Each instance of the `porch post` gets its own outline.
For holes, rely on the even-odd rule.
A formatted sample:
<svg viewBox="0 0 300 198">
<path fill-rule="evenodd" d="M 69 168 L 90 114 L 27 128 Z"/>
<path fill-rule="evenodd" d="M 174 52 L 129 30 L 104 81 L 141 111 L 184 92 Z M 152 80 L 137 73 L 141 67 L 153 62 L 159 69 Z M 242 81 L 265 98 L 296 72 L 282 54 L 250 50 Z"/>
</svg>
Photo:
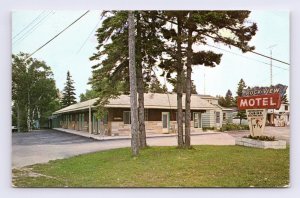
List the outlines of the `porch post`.
<svg viewBox="0 0 300 198">
<path fill-rule="evenodd" d="M 91 105 L 89 105 L 89 126 L 88 124 L 89 128 L 89 132 L 91 135 L 92 131 L 92 127 L 91 114 Z"/>
</svg>

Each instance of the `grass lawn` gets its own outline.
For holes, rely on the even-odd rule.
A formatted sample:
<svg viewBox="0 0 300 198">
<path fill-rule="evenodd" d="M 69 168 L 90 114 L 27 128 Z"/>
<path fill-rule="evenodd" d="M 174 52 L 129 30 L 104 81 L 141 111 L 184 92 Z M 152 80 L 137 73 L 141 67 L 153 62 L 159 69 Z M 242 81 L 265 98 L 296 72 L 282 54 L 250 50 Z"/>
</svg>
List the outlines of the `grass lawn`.
<svg viewBox="0 0 300 198">
<path fill-rule="evenodd" d="M 153 147 L 142 150 L 139 157 L 135 158 L 131 157 L 130 148 L 125 148 L 106 151 L 76 156 L 66 159 L 51 161 L 46 164 L 38 164 L 19 169 L 13 169 L 13 184 L 18 187 L 251 187 L 281 187 L 289 184 L 289 149 L 279 150 L 267 150 L 237 146 L 194 146 L 194 149 L 184 150 L 178 149 L 174 147 Z"/>
</svg>

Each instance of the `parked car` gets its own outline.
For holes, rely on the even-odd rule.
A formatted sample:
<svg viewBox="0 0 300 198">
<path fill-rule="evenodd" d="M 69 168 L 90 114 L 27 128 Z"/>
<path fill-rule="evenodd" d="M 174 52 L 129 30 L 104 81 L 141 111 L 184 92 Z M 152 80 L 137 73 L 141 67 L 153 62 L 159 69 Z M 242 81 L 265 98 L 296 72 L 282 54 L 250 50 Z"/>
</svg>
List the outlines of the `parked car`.
<svg viewBox="0 0 300 198">
<path fill-rule="evenodd" d="M 12 126 L 12 132 L 17 132 L 18 130 L 19 129 L 15 126 Z"/>
</svg>

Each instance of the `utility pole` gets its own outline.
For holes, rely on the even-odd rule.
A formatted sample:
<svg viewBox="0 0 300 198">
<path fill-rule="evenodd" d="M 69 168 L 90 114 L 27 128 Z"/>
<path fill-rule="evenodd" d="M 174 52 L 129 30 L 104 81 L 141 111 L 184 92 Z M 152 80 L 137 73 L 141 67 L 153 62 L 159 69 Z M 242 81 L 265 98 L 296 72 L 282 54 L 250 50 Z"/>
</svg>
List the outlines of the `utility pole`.
<svg viewBox="0 0 300 198">
<path fill-rule="evenodd" d="M 272 70 L 272 48 L 273 48 L 278 44 L 274 44 L 270 46 L 266 49 L 270 49 L 270 86 L 272 86 L 273 82 L 271 81 L 273 81 L 272 77 L 273 79 Z M 275 117 L 274 119 L 275 116 L 274 115 L 274 109 L 272 109 L 271 123 L 274 124 Z"/>
<path fill-rule="evenodd" d="M 273 81 L 272 77 L 273 79 L 272 71 L 272 48 L 273 48 L 278 44 L 275 44 L 270 46 L 266 49 L 270 49 L 270 86 L 272 86 L 273 82 Z"/>
</svg>

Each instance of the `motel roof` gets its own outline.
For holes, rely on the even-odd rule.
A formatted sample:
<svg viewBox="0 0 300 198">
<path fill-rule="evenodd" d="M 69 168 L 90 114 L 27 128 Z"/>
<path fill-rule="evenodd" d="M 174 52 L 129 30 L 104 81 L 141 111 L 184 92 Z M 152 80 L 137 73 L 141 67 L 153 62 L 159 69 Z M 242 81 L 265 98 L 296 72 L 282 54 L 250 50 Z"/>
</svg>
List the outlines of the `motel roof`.
<svg viewBox="0 0 300 198">
<path fill-rule="evenodd" d="M 144 96 L 144 107 L 148 109 L 177 109 L 177 94 L 171 94 L 149 93 L 145 93 Z M 59 110 L 53 113 L 54 114 L 59 114 L 63 113 L 83 110 L 88 109 L 91 105 L 91 108 L 95 108 L 94 104 L 97 100 L 97 98 L 74 104 Z M 202 99 L 201 95 L 196 95 L 196 94 L 191 96 L 191 109 L 194 110 L 212 110 L 217 108 L 204 99 Z M 130 96 L 128 95 L 120 95 L 118 98 L 114 99 L 110 99 L 108 105 L 105 106 L 108 108 L 130 108 Z M 185 96 L 183 93 L 183 110 L 185 107 Z"/>
</svg>

